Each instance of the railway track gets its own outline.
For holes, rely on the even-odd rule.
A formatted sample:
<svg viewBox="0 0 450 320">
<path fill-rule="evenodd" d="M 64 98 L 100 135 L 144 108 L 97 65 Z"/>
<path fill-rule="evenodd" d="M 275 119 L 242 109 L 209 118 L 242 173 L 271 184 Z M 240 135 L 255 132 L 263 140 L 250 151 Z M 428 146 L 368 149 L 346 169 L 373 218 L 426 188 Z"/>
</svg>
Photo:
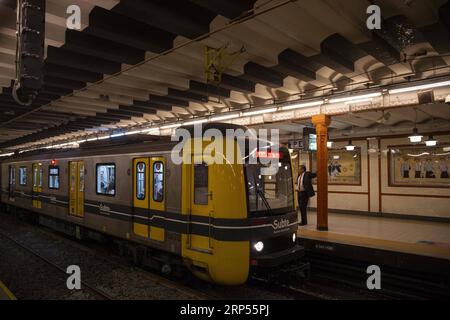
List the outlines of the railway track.
<svg viewBox="0 0 450 320">
<path fill-rule="evenodd" d="M 215 298 L 165 278 L 128 264 L 118 257 L 115 258 L 107 253 L 98 249 L 68 238 L 64 235 L 51 231 L 44 227 L 23 222 L 11 217 L 4 222 L 13 224 L 5 231 L 5 225 L 0 226 L 0 236 L 34 257 L 57 272 L 65 282 L 59 287 L 66 287 L 66 280 L 68 275 L 62 265 L 67 264 L 66 260 L 55 256 L 63 247 L 66 255 L 68 251 L 78 256 L 77 260 L 84 261 L 90 260 L 93 265 L 103 266 L 112 281 L 124 274 L 128 277 L 123 279 L 119 285 L 115 283 L 108 283 L 110 279 L 100 279 L 95 274 L 89 277 L 90 270 L 87 266 L 82 268 L 82 291 L 88 291 L 90 295 L 77 294 L 83 299 L 87 296 L 104 300 L 127 299 L 145 299 L 145 291 L 153 293 L 161 291 L 161 299 L 176 299 L 197 300 Z M 42 245 L 37 250 L 23 242 L 29 242 L 25 235 L 26 234 L 35 241 L 42 241 Z M 143 286 L 136 295 L 129 294 L 125 291 L 134 286 L 133 280 Z M 10 230 L 15 230 L 19 228 L 18 235 L 11 234 Z M 125 292 L 125 294 L 115 294 L 115 292 Z M 3 214 L 1 218 L 7 218 Z M 88 277 L 91 280 L 83 280 Z M 58 263 L 52 260 L 59 260 Z M 106 289 L 113 292 L 109 293 Z M 20 239 L 21 237 L 27 240 Z"/>
<path fill-rule="evenodd" d="M 34 250 L 13 238 L 0 230 L 0 237 L 2 237 L 13 243 L 18 247 L 23 250 L 27 252 L 55 270 L 59 271 L 63 276 L 63 280 L 67 275 L 66 271 L 55 263 L 46 258 Z M 90 284 L 85 281 L 80 281 L 82 285 L 82 291 L 88 291 L 90 295 L 101 299 L 102 300 L 114 300 L 110 295 L 103 291 Z"/>
</svg>

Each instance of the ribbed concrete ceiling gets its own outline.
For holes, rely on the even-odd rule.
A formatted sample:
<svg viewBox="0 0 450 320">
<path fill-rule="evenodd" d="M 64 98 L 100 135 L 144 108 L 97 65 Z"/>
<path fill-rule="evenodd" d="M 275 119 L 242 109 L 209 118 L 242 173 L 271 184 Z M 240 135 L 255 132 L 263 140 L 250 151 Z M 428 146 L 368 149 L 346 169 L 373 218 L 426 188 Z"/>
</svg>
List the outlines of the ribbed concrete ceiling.
<svg viewBox="0 0 450 320">
<path fill-rule="evenodd" d="M 450 73 L 450 2 L 445 0 L 423 1 L 382 0 L 374 2 L 380 5 L 385 20 L 383 30 L 372 34 L 366 27 L 366 9 L 373 1 L 351 0 L 299 0 L 283 4 L 285 0 L 171 0 L 75 1 L 82 11 L 82 31 L 66 30 L 66 8 L 75 2 L 66 0 L 47 0 L 46 29 L 46 50 L 44 88 L 32 106 L 18 106 L 12 99 L 10 85 L 14 75 L 15 35 L 15 20 L 14 1 L 0 1 L 0 85 L 4 88 L 0 98 L 0 149 L 58 136 L 71 136 L 87 130 L 93 131 L 130 126 L 141 123 L 158 122 L 263 104 L 289 99 L 302 92 L 318 96 L 330 89 L 346 90 L 364 87 L 366 83 L 385 84 L 404 80 L 406 75 L 412 80 Z M 231 53 L 246 48 L 227 69 L 219 86 L 206 84 L 204 74 L 204 46 L 221 47 L 226 45 Z M 342 116 L 341 122 L 351 126 L 353 121 Z M 228 25 L 232 25 L 208 36 L 208 33 Z M 198 40 L 184 45 L 193 38 Z"/>
</svg>

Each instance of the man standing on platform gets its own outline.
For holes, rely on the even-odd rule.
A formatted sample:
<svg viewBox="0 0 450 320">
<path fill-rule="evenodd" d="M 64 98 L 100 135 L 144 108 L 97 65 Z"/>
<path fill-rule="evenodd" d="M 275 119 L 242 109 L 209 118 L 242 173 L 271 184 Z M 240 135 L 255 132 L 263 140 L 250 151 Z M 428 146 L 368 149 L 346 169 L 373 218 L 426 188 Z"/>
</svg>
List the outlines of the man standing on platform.
<svg viewBox="0 0 450 320">
<path fill-rule="evenodd" d="M 299 174 L 297 180 L 297 184 L 298 204 L 301 214 L 301 220 L 300 225 L 302 226 L 307 225 L 307 208 L 310 197 L 314 197 L 315 193 L 312 184 L 312 179 L 316 178 L 317 174 L 306 171 L 306 166 L 302 164 L 299 168 Z"/>
</svg>

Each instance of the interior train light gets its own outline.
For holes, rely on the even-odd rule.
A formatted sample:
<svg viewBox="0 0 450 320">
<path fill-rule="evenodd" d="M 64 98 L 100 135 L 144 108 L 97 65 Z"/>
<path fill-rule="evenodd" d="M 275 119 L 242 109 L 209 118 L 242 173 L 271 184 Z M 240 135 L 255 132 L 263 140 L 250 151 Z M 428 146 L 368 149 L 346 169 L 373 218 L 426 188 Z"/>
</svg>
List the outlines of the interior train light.
<svg viewBox="0 0 450 320">
<path fill-rule="evenodd" d="M 263 114 L 268 113 L 272 113 L 278 110 L 276 109 L 278 108 L 266 108 L 268 109 L 263 109 L 252 111 L 248 111 L 243 113 L 242 115 L 245 116 L 251 116 Z"/>
<path fill-rule="evenodd" d="M 414 127 L 412 135 L 408 137 L 411 143 L 420 143 L 422 140 L 423 136 L 418 133 L 418 129 Z"/>
<path fill-rule="evenodd" d="M 292 237 L 292 241 L 295 243 L 297 238 L 296 233 L 293 233 Z"/>
<path fill-rule="evenodd" d="M 333 141 L 327 141 L 327 148 L 332 148 L 333 144 Z"/>
<path fill-rule="evenodd" d="M 423 90 L 441 87 L 446 86 L 450 86 L 450 80 L 448 81 L 446 81 L 428 84 L 415 86 L 408 87 L 390 90 L 389 89 L 389 94 L 393 94 L 409 92 L 414 91 Z"/>
<path fill-rule="evenodd" d="M 322 104 L 325 102 L 322 100 L 318 101 L 314 101 L 301 103 L 298 103 L 290 105 L 283 106 L 279 109 L 282 110 L 284 110 L 283 111 L 296 109 L 310 107 L 323 105 Z"/>
<path fill-rule="evenodd" d="M 261 252 L 264 248 L 264 243 L 261 241 L 257 242 L 255 245 L 254 243 L 254 247 L 257 252 Z"/>
<path fill-rule="evenodd" d="M 438 145 L 437 144 L 437 140 L 432 137 L 434 136 L 430 135 L 428 139 L 428 140 L 425 141 L 426 146 L 430 147 Z"/>
</svg>

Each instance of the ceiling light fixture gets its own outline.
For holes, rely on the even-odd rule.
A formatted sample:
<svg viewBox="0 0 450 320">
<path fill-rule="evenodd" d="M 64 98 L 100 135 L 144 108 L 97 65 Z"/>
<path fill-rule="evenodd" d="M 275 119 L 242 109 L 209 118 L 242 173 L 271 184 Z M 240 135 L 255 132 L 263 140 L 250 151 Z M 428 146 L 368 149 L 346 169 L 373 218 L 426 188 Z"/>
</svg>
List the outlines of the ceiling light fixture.
<svg viewBox="0 0 450 320">
<path fill-rule="evenodd" d="M 345 103 L 346 105 L 353 104 L 361 103 L 366 102 L 372 102 L 373 98 L 365 98 L 367 99 L 363 99 L 351 101 L 346 101 Z"/>
<path fill-rule="evenodd" d="M 289 105 L 282 106 L 280 109 L 280 110 L 284 111 L 302 108 L 308 107 L 319 106 L 323 104 L 325 102 L 322 100 L 318 101 L 313 101 L 309 102 L 297 103 Z"/>
<path fill-rule="evenodd" d="M 414 108 L 415 113 L 414 128 L 412 133 L 413 134 L 408 137 L 411 143 L 420 143 L 422 140 L 423 136 L 419 134 L 418 130 L 416 124 L 417 126 L 417 108 Z"/>
<path fill-rule="evenodd" d="M 183 124 L 179 123 L 175 123 L 177 124 L 171 124 L 165 125 L 160 127 L 160 129 L 164 130 L 167 129 L 171 129 L 179 127 Z"/>
<path fill-rule="evenodd" d="M 235 114 L 231 114 L 217 115 L 211 116 L 210 121 L 222 121 L 234 119 L 239 117 L 240 115 L 240 113 L 233 113 Z"/>
<path fill-rule="evenodd" d="M 136 134 L 141 133 L 141 130 L 138 130 L 134 131 L 130 131 L 125 133 L 125 135 L 132 135 Z"/>
<path fill-rule="evenodd" d="M 432 137 L 434 136 L 430 135 L 428 139 L 428 140 L 425 141 L 426 146 L 430 147 L 438 145 L 437 144 L 437 140 Z"/>
<path fill-rule="evenodd" d="M 406 92 L 416 91 L 430 89 L 446 86 L 450 86 L 450 79 L 449 81 L 445 81 L 441 82 L 433 83 L 422 85 L 408 87 L 395 89 L 389 90 L 389 94 L 405 93 Z"/>
<path fill-rule="evenodd" d="M 141 133 L 156 132 L 157 132 L 161 129 L 158 127 L 152 127 L 154 128 L 150 128 L 142 130 Z"/>
<path fill-rule="evenodd" d="M 248 111 L 243 113 L 242 116 L 251 116 L 263 114 L 268 113 L 272 113 L 278 110 L 277 109 L 275 106 L 275 108 L 271 108 L 263 109 L 252 111 Z"/>
<path fill-rule="evenodd" d="M 337 103 L 345 102 L 362 100 L 372 98 L 379 97 L 382 95 L 381 92 L 377 92 L 375 93 L 368 94 L 362 95 L 350 96 L 339 98 L 330 99 L 329 102 L 330 104 Z"/>
<path fill-rule="evenodd" d="M 355 146 L 352 144 L 352 140 L 350 139 L 347 146 L 346 145 L 346 150 L 349 151 L 353 151 L 355 150 Z"/>
<path fill-rule="evenodd" d="M 411 143 L 420 143 L 422 140 L 423 136 L 418 133 L 418 129 L 416 128 L 414 128 L 413 131 L 412 135 L 411 135 L 408 137 Z"/>
<path fill-rule="evenodd" d="M 194 125 L 203 123 L 208 122 L 208 119 L 197 119 L 199 120 L 195 120 L 184 122 L 184 124 L 185 126 Z"/>
</svg>

